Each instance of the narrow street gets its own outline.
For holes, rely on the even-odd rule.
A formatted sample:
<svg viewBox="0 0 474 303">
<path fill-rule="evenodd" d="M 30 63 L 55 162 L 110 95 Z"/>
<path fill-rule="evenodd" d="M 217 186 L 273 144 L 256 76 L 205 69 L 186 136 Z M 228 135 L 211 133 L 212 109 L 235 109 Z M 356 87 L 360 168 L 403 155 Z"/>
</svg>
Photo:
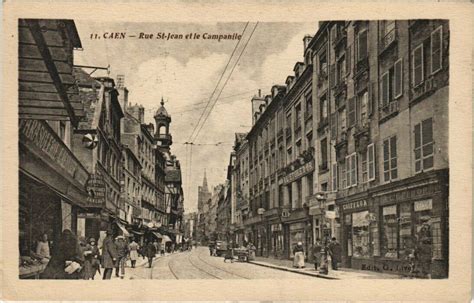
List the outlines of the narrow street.
<svg viewBox="0 0 474 303">
<path fill-rule="evenodd" d="M 176 253 L 157 258 L 154 262 L 151 269 L 147 267 L 148 263 L 140 262 L 136 269 L 126 268 L 126 278 L 131 279 L 208 279 L 315 279 L 308 276 L 272 269 L 241 262 L 224 262 L 222 257 L 213 257 L 209 255 L 209 250 L 205 247 L 199 247 L 190 251 Z"/>
</svg>

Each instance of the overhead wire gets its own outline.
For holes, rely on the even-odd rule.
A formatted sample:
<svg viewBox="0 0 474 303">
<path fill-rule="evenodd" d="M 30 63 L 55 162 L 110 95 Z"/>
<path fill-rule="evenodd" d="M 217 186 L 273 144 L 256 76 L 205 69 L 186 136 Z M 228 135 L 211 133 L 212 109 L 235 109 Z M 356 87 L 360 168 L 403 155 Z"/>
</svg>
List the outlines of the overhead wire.
<svg viewBox="0 0 474 303">
<path fill-rule="evenodd" d="M 198 122 L 194 128 L 188 140 L 192 142 L 191 138 L 195 135 L 194 134 L 206 112 L 208 106 L 211 102 L 212 98 L 217 90 L 218 87 L 223 78 L 226 71 L 236 51 L 237 50 L 240 43 L 241 39 L 239 39 L 236 44 L 223 71 L 220 76 L 218 81 L 213 91 L 210 96 L 205 109 L 202 112 L 199 118 Z M 243 37 L 249 23 L 248 21 L 245 25 L 241 35 Z"/>
<path fill-rule="evenodd" d="M 210 115 L 216 103 L 218 102 L 219 98 L 232 75 L 241 58 L 251 39 L 259 23 L 260 22 L 257 22 L 254 27 L 241 52 L 229 74 L 220 91 L 219 94 L 212 105 L 205 119 L 198 130 L 195 136 L 191 141 L 192 142 L 197 139 L 202 129 Z"/>
</svg>

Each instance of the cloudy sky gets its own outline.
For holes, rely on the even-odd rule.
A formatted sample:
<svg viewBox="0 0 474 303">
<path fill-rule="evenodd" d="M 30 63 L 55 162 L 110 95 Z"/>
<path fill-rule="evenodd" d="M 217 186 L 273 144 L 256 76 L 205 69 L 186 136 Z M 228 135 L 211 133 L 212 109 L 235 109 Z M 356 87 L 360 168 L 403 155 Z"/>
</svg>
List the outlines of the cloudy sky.
<svg viewBox="0 0 474 303">
<path fill-rule="evenodd" d="M 262 88 L 262 94 L 268 94 L 272 85 L 284 83 L 287 75 L 291 74 L 294 64 L 303 59 L 303 37 L 307 34 L 313 35 L 317 30 L 317 23 L 259 23 L 237 65 L 194 143 L 191 161 L 189 145 L 183 144 L 188 141 L 237 43 L 237 40 L 165 40 L 156 39 L 140 40 L 136 38 L 116 39 L 91 39 L 91 34 L 102 36 L 106 32 L 125 32 L 129 35 L 138 35 L 142 33 L 172 33 L 185 35 L 189 33 L 241 34 L 246 23 L 117 23 L 76 21 L 84 50 L 75 52 L 75 65 L 110 66 L 110 76 L 114 77 L 118 74 L 125 74 L 125 84 L 129 91 L 129 102 L 141 104 L 145 107 L 145 122 L 153 122 L 153 114 L 159 106 L 162 95 L 166 102 L 165 106 L 172 117 L 171 130 L 174 143 L 171 150 L 180 159 L 183 171 L 183 186 L 185 194 L 185 211 L 195 210 L 197 206 L 197 187 L 202 183 L 203 173 L 206 169 L 209 185 L 214 186 L 225 181 L 228 162 L 236 132 L 247 132 L 251 125 L 251 108 L 250 99 Z M 232 60 L 212 100 L 214 102 L 254 27 L 255 23 L 249 23 Z M 94 75 L 105 75 L 98 70 Z"/>
</svg>

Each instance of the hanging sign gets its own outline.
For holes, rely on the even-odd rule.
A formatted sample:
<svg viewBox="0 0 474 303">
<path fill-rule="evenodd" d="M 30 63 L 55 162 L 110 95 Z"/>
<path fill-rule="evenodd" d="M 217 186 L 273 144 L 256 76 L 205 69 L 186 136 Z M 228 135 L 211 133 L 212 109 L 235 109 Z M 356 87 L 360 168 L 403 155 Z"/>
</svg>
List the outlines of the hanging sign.
<svg viewBox="0 0 474 303">
<path fill-rule="evenodd" d="M 105 202 L 105 184 L 104 180 L 102 176 L 97 174 L 91 174 L 89 179 L 87 180 L 86 185 L 86 192 L 88 193 L 87 202 L 92 206 L 100 206 L 104 204 Z"/>
</svg>

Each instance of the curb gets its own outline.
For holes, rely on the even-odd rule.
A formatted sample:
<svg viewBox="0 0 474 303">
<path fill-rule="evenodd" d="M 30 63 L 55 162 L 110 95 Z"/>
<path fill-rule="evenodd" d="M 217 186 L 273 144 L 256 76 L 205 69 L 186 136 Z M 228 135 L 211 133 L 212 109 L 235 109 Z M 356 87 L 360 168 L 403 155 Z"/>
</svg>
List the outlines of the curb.
<svg viewBox="0 0 474 303">
<path fill-rule="evenodd" d="M 264 267 L 266 267 L 278 270 L 290 272 L 305 275 L 314 277 L 319 278 L 333 280 L 340 280 L 337 278 L 319 274 L 314 274 L 309 272 L 294 270 L 290 268 L 278 266 L 266 263 L 253 261 L 249 261 L 248 263 Z"/>
</svg>

